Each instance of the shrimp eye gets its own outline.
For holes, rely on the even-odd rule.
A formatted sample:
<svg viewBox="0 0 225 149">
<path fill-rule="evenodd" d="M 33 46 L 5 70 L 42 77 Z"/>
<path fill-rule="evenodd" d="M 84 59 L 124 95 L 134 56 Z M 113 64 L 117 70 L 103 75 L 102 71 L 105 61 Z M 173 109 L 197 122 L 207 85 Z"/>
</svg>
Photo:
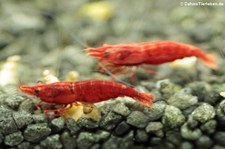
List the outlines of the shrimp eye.
<svg viewBox="0 0 225 149">
<path fill-rule="evenodd" d="M 41 90 L 35 89 L 34 91 L 36 95 L 38 95 L 40 91 Z"/>
<path fill-rule="evenodd" d="M 105 56 L 109 55 L 109 53 L 110 52 L 106 51 L 104 53 Z"/>
</svg>

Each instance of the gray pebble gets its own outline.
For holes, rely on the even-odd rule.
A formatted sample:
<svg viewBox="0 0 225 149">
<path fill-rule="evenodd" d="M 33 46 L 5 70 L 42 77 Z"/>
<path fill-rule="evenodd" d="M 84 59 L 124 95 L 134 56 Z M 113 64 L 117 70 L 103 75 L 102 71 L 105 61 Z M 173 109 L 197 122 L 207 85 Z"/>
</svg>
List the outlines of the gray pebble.
<svg viewBox="0 0 225 149">
<path fill-rule="evenodd" d="M 193 143 L 189 142 L 185 141 L 187 142 L 182 142 L 180 146 L 180 149 L 194 149 L 194 147 Z"/>
<path fill-rule="evenodd" d="M 32 147 L 31 143 L 27 142 L 22 142 L 22 143 L 18 145 L 18 149 L 31 149 Z"/>
<path fill-rule="evenodd" d="M 218 107 L 216 109 L 216 114 L 219 122 L 224 125 L 225 123 L 225 100 L 224 100 L 220 102 Z"/>
<path fill-rule="evenodd" d="M 109 112 L 109 113 L 103 116 L 101 121 L 100 122 L 100 127 L 105 129 L 108 130 L 112 130 L 118 123 L 122 121 L 122 116 L 117 114 L 113 112 Z"/>
<path fill-rule="evenodd" d="M 173 129 L 174 130 L 172 130 L 165 132 L 166 134 L 166 140 L 171 143 L 178 146 L 180 145 L 182 141 L 182 137 L 179 131 L 177 131 Z"/>
<path fill-rule="evenodd" d="M 126 122 L 129 124 L 138 128 L 142 128 L 146 127 L 146 124 L 147 126 L 149 120 L 147 116 L 143 113 L 139 111 L 133 111 L 127 118 Z"/>
<path fill-rule="evenodd" d="M 115 135 L 119 136 L 122 135 L 123 135 L 129 131 L 130 127 L 126 122 L 123 121 L 117 125 L 114 131 Z"/>
<path fill-rule="evenodd" d="M 77 123 L 80 128 L 89 129 L 93 129 L 98 128 L 99 124 L 98 126 L 98 122 L 91 120 L 93 119 L 87 118 L 81 118 L 77 120 Z"/>
<path fill-rule="evenodd" d="M 33 101 L 30 99 L 29 99 L 22 101 L 22 102 L 19 107 L 19 111 L 25 111 L 29 113 L 33 113 L 35 109 L 35 107 Z"/>
<path fill-rule="evenodd" d="M 181 135 L 184 139 L 191 140 L 195 140 L 200 139 L 198 138 L 202 136 L 202 134 L 201 130 L 197 128 L 198 129 L 192 129 L 194 130 L 189 129 L 186 123 L 181 127 Z"/>
<path fill-rule="evenodd" d="M 40 123 L 36 124 L 28 125 L 28 127 L 26 128 L 24 132 L 24 136 L 25 140 L 29 141 L 30 142 L 36 143 L 44 139 L 51 133 L 51 129 L 48 127 L 47 123 Z"/>
<path fill-rule="evenodd" d="M 66 120 L 66 126 L 70 132 L 71 134 L 75 134 L 79 132 L 77 131 L 80 131 L 80 128 L 74 119 L 70 118 Z"/>
<path fill-rule="evenodd" d="M 163 101 L 159 101 L 155 103 L 154 103 L 152 108 L 145 109 L 144 112 L 148 117 L 149 120 L 152 121 L 160 119 L 163 115 L 166 107 L 166 103 Z"/>
<path fill-rule="evenodd" d="M 162 130 L 163 126 L 161 122 L 149 122 L 146 128 L 145 129 L 147 133 L 154 132 L 161 130 Z"/>
<path fill-rule="evenodd" d="M 24 96 L 20 96 L 16 95 L 18 96 L 10 96 L 5 100 L 5 104 L 11 108 L 17 110 L 22 101 L 23 101 L 27 98 L 22 97 Z"/>
<path fill-rule="evenodd" d="M 198 107 L 192 112 L 191 117 L 194 117 L 192 118 L 202 123 L 204 123 L 215 117 L 215 111 L 213 107 L 212 105 L 211 107 L 211 105 L 207 103 L 204 103 Z"/>
<path fill-rule="evenodd" d="M 0 133 L 0 145 L 3 141 L 4 137 L 2 134 L 3 133 Z"/>
<path fill-rule="evenodd" d="M 102 148 L 105 149 L 105 148 L 110 149 L 115 149 L 122 148 L 126 149 L 130 148 L 134 146 L 133 140 L 134 136 L 134 132 L 132 131 L 131 130 L 128 134 L 122 137 L 118 137 L 111 135 L 109 139 L 107 141 L 103 143 Z"/>
<path fill-rule="evenodd" d="M 218 145 L 216 145 L 211 148 L 213 149 L 225 149 L 225 147 Z"/>
<path fill-rule="evenodd" d="M 32 123 L 33 122 L 33 118 L 32 118 L 31 114 L 24 111 L 17 111 L 19 112 L 14 112 L 13 115 L 13 117 L 18 128 L 23 128 L 23 127 L 28 125 Z"/>
<path fill-rule="evenodd" d="M 77 140 L 77 145 L 79 149 L 89 149 L 95 142 L 95 138 L 93 134 L 89 132 L 81 132 L 78 137 Z"/>
<path fill-rule="evenodd" d="M 204 135 L 200 137 L 196 142 L 197 147 L 199 148 L 210 149 L 212 147 L 213 143 L 213 141 L 207 136 Z"/>
<path fill-rule="evenodd" d="M 18 129 L 14 120 L 12 116 L 12 111 L 7 108 L 6 108 L 2 106 L 0 106 L 0 114 L 1 112 L 0 117 L 0 132 L 2 132 L 2 134 L 6 134 L 4 135 L 10 134 L 17 131 Z"/>
<path fill-rule="evenodd" d="M 211 120 L 205 123 L 200 126 L 200 129 L 207 134 L 213 134 L 215 132 L 217 125 L 217 121 L 213 120 Z"/>
<path fill-rule="evenodd" d="M 35 123 L 42 123 L 47 122 L 47 118 L 46 114 L 42 113 L 38 114 L 36 114 L 32 115 L 33 119 Z"/>
<path fill-rule="evenodd" d="M 21 132 L 19 131 L 20 132 L 15 132 L 11 134 L 5 136 L 4 143 L 9 146 L 15 146 L 19 144 L 23 141 L 24 138 Z"/>
<path fill-rule="evenodd" d="M 141 130 L 138 129 L 136 132 L 135 137 L 135 141 L 141 143 L 147 142 L 149 138 L 148 134 L 145 132 L 147 131 Z"/>
<path fill-rule="evenodd" d="M 65 133 L 64 131 L 60 137 L 61 142 L 62 141 L 63 148 L 68 149 L 74 149 L 76 146 L 76 141 L 73 140 L 77 139 L 73 136 L 71 136 L 69 132 L 65 131 Z"/>
<path fill-rule="evenodd" d="M 57 118 L 56 118 L 51 121 L 51 127 L 53 132 L 57 132 L 61 131 L 64 127 L 65 123 L 64 119 L 61 117 Z"/>
<path fill-rule="evenodd" d="M 215 141 L 219 144 L 223 146 L 225 146 L 225 132 L 221 131 L 217 131 L 214 136 Z"/>
<path fill-rule="evenodd" d="M 41 148 L 42 147 L 50 149 L 61 149 L 62 147 L 62 145 L 59 138 L 61 137 L 57 134 L 54 135 L 50 136 L 48 136 L 45 140 L 41 141 L 40 146 L 41 144 Z"/>
<path fill-rule="evenodd" d="M 129 109 L 124 103 L 120 102 L 121 103 L 117 103 L 114 107 L 113 110 L 114 112 L 123 116 L 126 116 L 130 114 L 130 110 Z"/>
<path fill-rule="evenodd" d="M 164 79 L 166 80 L 161 80 L 156 83 L 156 86 L 160 91 L 163 97 L 166 99 L 170 98 L 173 94 L 179 90 L 179 87 L 170 82 L 170 80 L 168 79 Z"/>
<path fill-rule="evenodd" d="M 174 128 L 179 126 L 183 124 L 185 122 L 185 118 L 181 111 L 179 110 L 181 109 L 175 108 L 177 107 L 167 105 L 165 111 L 165 112 L 162 118 L 162 123 L 166 126 L 164 127 L 171 129 L 169 128 Z"/>
<path fill-rule="evenodd" d="M 167 100 L 168 104 L 172 105 L 182 110 L 187 108 L 188 107 L 189 107 L 196 104 L 198 102 L 198 98 L 196 96 L 192 96 L 191 94 L 186 91 L 186 89 L 183 89 L 177 92 L 173 95 Z"/>
</svg>

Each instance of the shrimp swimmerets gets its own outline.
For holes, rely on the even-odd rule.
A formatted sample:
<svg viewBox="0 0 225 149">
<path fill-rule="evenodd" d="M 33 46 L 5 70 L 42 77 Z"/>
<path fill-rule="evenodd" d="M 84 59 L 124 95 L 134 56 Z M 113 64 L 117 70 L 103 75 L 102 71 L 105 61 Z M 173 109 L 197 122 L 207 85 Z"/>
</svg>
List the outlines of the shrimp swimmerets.
<svg viewBox="0 0 225 149">
<path fill-rule="evenodd" d="M 133 98 L 141 103 L 146 106 L 151 106 L 152 104 L 151 100 L 153 100 L 153 96 L 151 94 L 143 93 L 139 92 L 132 88 L 122 84 L 110 81 L 98 80 L 84 80 L 86 81 L 70 82 L 57 82 L 49 84 L 39 84 L 35 86 L 31 86 L 23 85 L 19 87 L 20 90 L 25 93 L 31 95 L 33 95 L 40 98 L 42 101 L 59 105 L 64 105 L 60 109 L 52 110 L 52 112 L 56 112 L 61 113 L 66 109 L 67 105 L 71 105 L 77 102 L 90 103 L 96 103 L 102 101 L 108 100 L 112 98 L 128 96 Z M 40 105 L 40 102 L 35 105 L 38 106 Z"/>
<path fill-rule="evenodd" d="M 205 52 L 198 48 L 194 46 L 174 41 L 154 41 L 156 42 L 151 42 L 131 43 L 125 44 L 109 45 L 105 44 L 101 47 L 97 48 L 87 48 L 86 51 L 88 55 L 96 57 L 104 67 L 108 70 L 113 73 L 119 72 L 119 73 L 123 71 L 126 66 L 136 66 L 141 64 L 145 64 L 156 65 L 174 61 L 175 60 L 184 58 L 194 56 L 198 58 L 203 61 L 205 65 L 212 69 L 216 69 L 217 67 L 216 60 L 214 56 L 210 54 L 206 54 Z"/>
</svg>

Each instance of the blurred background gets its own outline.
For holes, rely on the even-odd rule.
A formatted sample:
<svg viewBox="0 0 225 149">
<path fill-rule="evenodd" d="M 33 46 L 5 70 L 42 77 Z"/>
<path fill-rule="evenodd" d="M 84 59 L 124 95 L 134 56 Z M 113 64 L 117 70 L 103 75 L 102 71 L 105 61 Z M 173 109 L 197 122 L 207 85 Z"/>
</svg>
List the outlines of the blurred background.
<svg viewBox="0 0 225 149">
<path fill-rule="evenodd" d="M 225 22 L 224 16 L 225 12 L 224 6 L 184 6 L 185 2 L 177 0 L 172 1 L 166 0 L 122 0 L 112 0 L 108 1 L 100 0 L 75 0 L 71 1 L 55 0 L 6 0 L 8 1 L 0 0 L 0 67 L 1 65 L 0 74 L 0 84 L 7 84 L 7 79 L 14 83 L 20 81 L 27 83 L 35 83 L 41 76 L 45 69 L 53 71 L 56 76 L 63 80 L 69 71 L 77 71 L 80 75 L 80 79 L 93 79 L 92 72 L 96 72 L 95 66 L 96 60 L 87 56 L 83 49 L 90 47 L 98 47 L 105 43 L 112 44 L 134 42 L 141 42 L 159 40 L 174 40 L 191 44 L 207 51 L 213 52 L 222 57 L 225 50 L 224 48 L 225 44 L 224 40 L 225 34 L 224 28 Z M 222 0 L 216 2 L 224 2 Z"/>
</svg>

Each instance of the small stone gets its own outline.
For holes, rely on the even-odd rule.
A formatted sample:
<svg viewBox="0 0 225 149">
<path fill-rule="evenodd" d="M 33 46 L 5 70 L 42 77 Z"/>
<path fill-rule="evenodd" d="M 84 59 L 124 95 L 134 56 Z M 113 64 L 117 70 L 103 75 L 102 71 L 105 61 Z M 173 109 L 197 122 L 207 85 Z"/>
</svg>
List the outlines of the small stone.
<svg viewBox="0 0 225 149">
<path fill-rule="evenodd" d="M 51 133 L 51 129 L 47 126 L 47 123 L 40 123 L 36 124 L 28 125 L 29 126 L 25 129 L 24 134 L 24 136 L 25 140 L 26 140 L 33 143 L 37 143 L 44 139 Z"/>
<path fill-rule="evenodd" d="M 220 124 L 225 125 L 225 100 L 224 100 L 220 102 L 218 107 L 216 109 L 216 115 L 218 119 L 219 123 L 222 123 Z"/>
<path fill-rule="evenodd" d="M 165 111 L 165 112 L 162 118 L 162 122 L 165 126 L 166 127 L 170 129 L 171 128 L 179 127 L 180 126 L 185 122 L 185 118 L 181 111 L 179 110 L 181 109 L 175 108 L 177 107 L 167 105 Z"/>
<path fill-rule="evenodd" d="M 204 123 L 215 117 L 215 111 L 213 107 L 212 105 L 211 107 L 211 105 L 207 103 L 204 103 L 198 107 L 192 112 L 191 117 L 194 117 L 192 118 L 202 123 Z"/>
<path fill-rule="evenodd" d="M 143 130 L 137 130 L 135 137 L 135 141 L 136 141 L 140 143 L 144 143 L 148 141 L 149 137 L 147 133 Z"/>
<path fill-rule="evenodd" d="M 4 137 L 2 134 L 3 133 L 0 133 L 0 145 L 3 141 Z"/>
<path fill-rule="evenodd" d="M 166 134 L 166 140 L 171 143 L 175 145 L 179 146 L 182 141 L 183 140 L 181 135 L 179 131 L 171 130 L 165 132 Z"/>
<path fill-rule="evenodd" d="M 126 122 L 129 124 L 138 128 L 142 128 L 146 127 L 147 124 L 149 120 L 147 116 L 143 113 L 139 111 L 133 111 L 127 118 Z"/>
<path fill-rule="evenodd" d="M 196 142 L 196 144 L 198 148 L 211 149 L 212 145 L 213 145 L 213 141 L 207 136 L 204 135 L 200 137 Z"/>
<path fill-rule="evenodd" d="M 14 96 L 10 96 L 5 100 L 5 104 L 11 108 L 17 110 L 22 101 L 26 100 L 25 99 L 24 97 L 20 96 L 16 95 L 18 96 L 15 95 Z"/>
<path fill-rule="evenodd" d="M 130 110 L 129 109 L 124 103 L 120 102 L 121 103 L 117 103 L 114 107 L 113 110 L 114 112 L 123 116 L 128 116 L 130 114 Z"/>
<path fill-rule="evenodd" d="M 162 143 L 162 139 L 158 137 L 152 137 L 150 140 L 150 144 L 154 145 L 158 145 Z"/>
<path fill-rule="evenodd" d="M 189 117 L 187 121 L 187 126 L 192 129 L 196 128 L 198 126 L 199 122 L 191 117 Z"/>
<path fill-rule="evenodd" d="M 225 132 L 221 131 L 217 131 L 214 136 L 215 141 L 219 144 L 223 146 L 225 146 Z"/>
<path fill-rule="evenodd" d="M 22 102 L 19 107 L 19 111 L 25 111 L 29 113 L 33 113 L 35 109 L 35 107 L 33 101 L 29 99 L 23 101 Z"/>
<path fill-rule="evenodd" d="M 10 134 L 6 136 L 5 135 L 4 143 L 9 146 L 15 146 L 19 144 L 23 141 L 24 137 L 23 137 L 21 132 L 19 132 L 21 131 Z"/>
<path fill-rule="evenodd" d="M 82 118 L 78 119 L 77 123 L 80 128 L 91 129 L 93 129 L 98 128 L 99 124 L 98 126 L 98 122 L 92 120 L 88 118 Z"/>
<path fill-rule="evenodd" d="M 185 141 L 186 142 L 182 142 L 180 146 L 180 149 L 194 149 L 193 143 Z"/>
<path fill-rule="evenodd" d="M 212 30 L 208 27 L 204 26 L 200 25 L 202 26 L 192 28 L 192 30 L 188 32 L 190 37 L 195 41 L 198 42 L 205 42 L 209 41 L 212 37 Z"/>
<path fill-rule="evenodd" d="M 225 147 L 219 145 L 215 145 L 211 148 L 214 149 L 225 149 Z"/>
<path fill-rule="evenodd" d="M 93 146 L 89 149 L 101 149 L 101 145 L 99 144 L 96 144 L 92 145 Z"/>
<path fill-rule="evenodd" d="M 198 101 L 197 97 L 196 96 L 192 96 L 189 92 L 186 91 L 186 89 L 183 89 L 179 91 L 172 96 L 167 100 L 168 104 L 172 105 L 182 110 L 187 108 L 188 107 L 189 107 L 196 104 Z"/>
<path fill-rule="evenodd" d="M 114 134 L 118 136 L 123 135 L 129 131 L 130 127 L 126 122 L 122 121 L 123 122 L 119 123 L 115 129 L 114 133 L 116 133 Z"/>
<path fill-rule="evenodd" d="M 107 140 L 109 138 L 110 134 L 108 131 L 100 130 L 98 130 L 94 135 L 95 138 L 95 142 L 101 142 Z"/>
<path fill-rule="evenodd" d="M 78 137 L 77 140 L 77 144 L 79 149 L 89 149 L 95 142 L 95 138 L 92 133 L 86 132 L 81 132 Z"/>
<path fill-rule="evenodd" d="M 23 128 L 23 127 L 28 125 L 32 123 L 33 122 L 33 118 L 32 118 L 31 114 L 24 111 L 17 111 L 19 112 L 14 112 L 13 115 L 13 117 L 18 128 Z"/>
<path fill-rule="evenodd" d="M 197 129 L 192 130 L 187 127 L 187 124 L 184 124 L 181 128 L 181 135 L 184 139 L 191 140 L 195 140 L 200 139 L 198 138 L 202 136 L 202 134 L 201 130 L 197 128 Z"/>
<path fill-rule="evenodd" d="M 57 134 L 50 136 L 45 139 L 46 140 L 41 141 L 41 147 L 47 148 L 50 149 L 61 149 L 62 147 L 62 145 L 59 138 L 60 138 L 58 134 Z"/>
<path fill-rule="evenodd" d="M 66 127 L 67 127 L 71 134 L 75 134 L 78 133 L 79 129 L 80 131 L 80 128 L 74 119 L 70 118 L 66 120 Z"/>
<path fill-rule="evenodd" d="M 0 117 L 0 132 L 5 135 L 10 134 L 14 132 L 17 132 L 18 129 L 14 120 L 12 116 L 12 111 L 7 108 L 6 108 L 2 106 L 0 106 L 0 114 L 1 112 Z"/>
<path fill-rule="evenodd" d="M 61 142 L 62 141 L 63 148 L 66 149 L 72 149 L 76 148 L 76 141 L 73 140 L 77 139 L 75 137 L 70 135 L 69 132 L 65 131 L 65 133 L 64 131 L 60 137 Z"/>
<path fill-rule="evenodd" d="M 65 123 L 63 118 L 61 117 L 54 119 L 51 121 L 51 125 L 52 131 L 57 132 L 61 131 L 64 127 Z"/>
<path fill-rule="evenodd" d="M 34 122 L 37 123 L 43 123 L 47 122 L 47 118 L 46 114 L 42 113 L 38 114 L 31 115 L 33 116 L 33 118 Z"/>
<path fill-rule="evenodd" d="M 201 125 L 200 128 L 202 131 L 207 133 L 208 134 L 213 134 L 215 132 L 217 124 L 217 121 L 213 120 L 211 120 Z"/>
<path fill-rule="evenodd" d="M 144 109 L 144 113 L 148 116 L 148 120 L 152 121 L 157 120 L 158 120 L 162 117 L 166 107 L 166 103 L 163 101 L 159 101 L 153 104 L 153 108 L 149 108 L 145 110 Z"/>
<path fill-rule="evenodd" d="M 153 134 L 158 137 L 163 137 L 164 135 L 163 128 L 162 130 L 163 126 L 161 122 L 150 122 L 145 129 L 147 133 Z"/>
<path fill-rule="evenodd" d="M 18 145 L 18 149 L 31 149 L 32 147 L 32 145 L 28 142 L 22 142 L 22 143 Z"/>
<path fill-rule="evenodd" d="M 168 99 L 170 97 L 180 88 L 169 81 L 171 80 L 168 79 L 164 79 L 166 80 L 161 80 L 156 83 L 156 86 L 160 91 L 164 98 Z"/>
<path fill-rule="evenodd" d="M 109 112 L 108 114 L 104 115 L 104 116 L 100 122 L 100 127 L 101 127 L 107 130 L 112 130 L 118 123 L 122 121 L 122 116 L 117 114 L 113 112 Z"/>
</svg>

